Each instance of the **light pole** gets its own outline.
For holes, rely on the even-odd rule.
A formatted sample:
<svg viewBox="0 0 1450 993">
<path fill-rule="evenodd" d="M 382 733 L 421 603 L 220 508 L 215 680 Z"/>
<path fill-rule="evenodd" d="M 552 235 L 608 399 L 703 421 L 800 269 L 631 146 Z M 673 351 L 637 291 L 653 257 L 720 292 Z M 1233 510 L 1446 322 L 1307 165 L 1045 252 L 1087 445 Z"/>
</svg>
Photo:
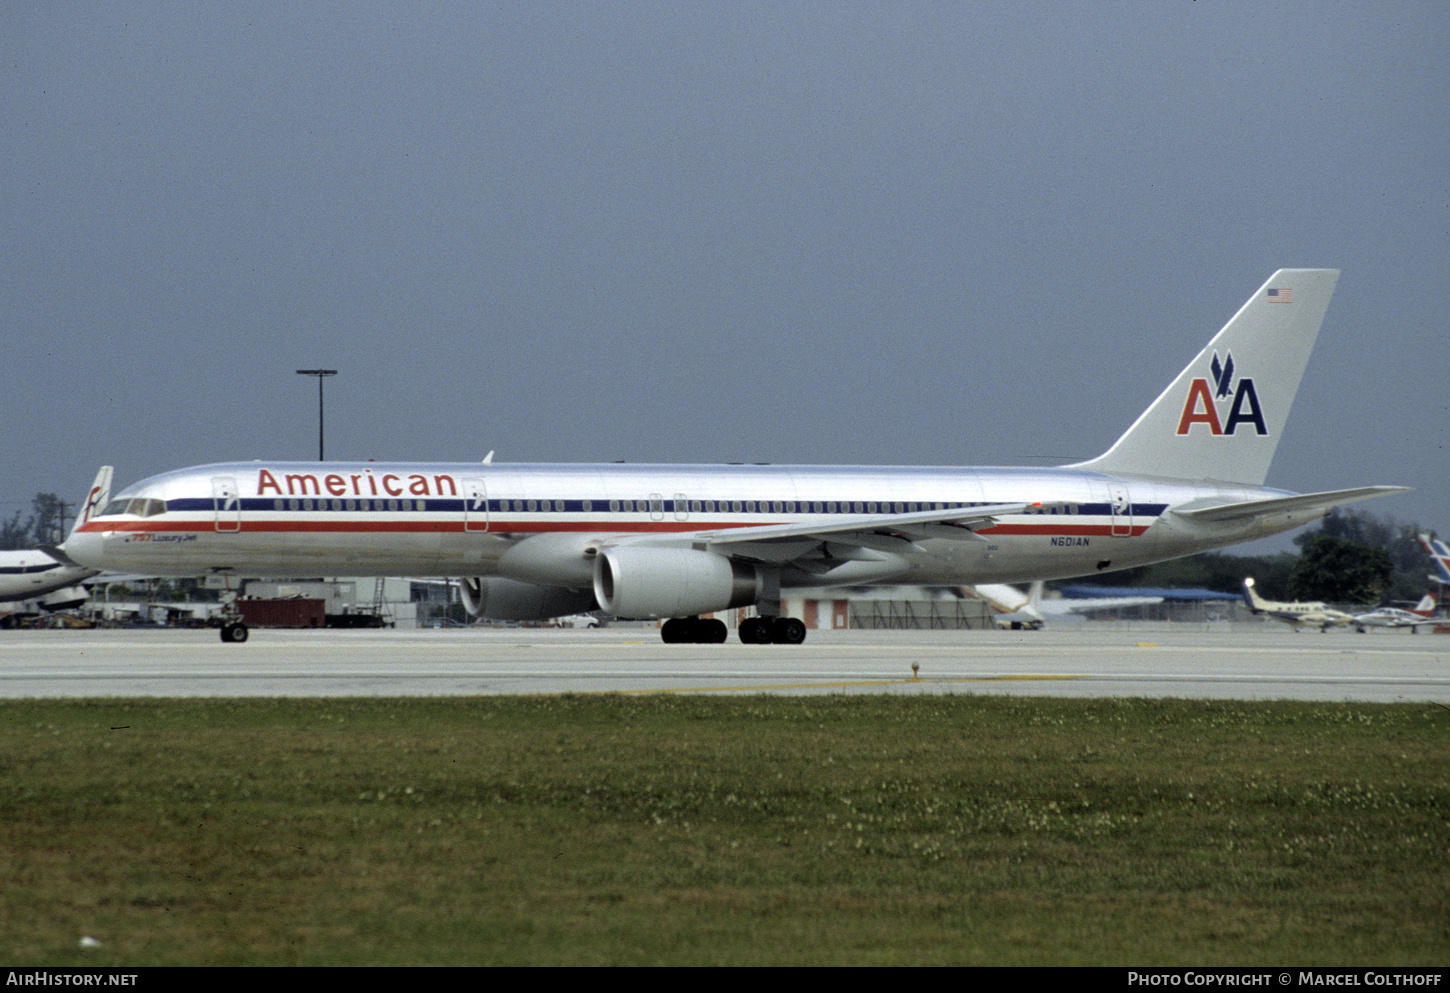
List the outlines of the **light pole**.
<svg viewBox="0 0 1450 993">
<path fill-rule="evenodd" d="M 297 374 L 302 375 L 317 376 L 319 388 L 319 450 L 318 461 L 324 461 L 324 429 L 323 396 L 323 382 L 325 377 L 337 375 L 337 370 L 319 369 L 297 370 Z"/>
</svg>

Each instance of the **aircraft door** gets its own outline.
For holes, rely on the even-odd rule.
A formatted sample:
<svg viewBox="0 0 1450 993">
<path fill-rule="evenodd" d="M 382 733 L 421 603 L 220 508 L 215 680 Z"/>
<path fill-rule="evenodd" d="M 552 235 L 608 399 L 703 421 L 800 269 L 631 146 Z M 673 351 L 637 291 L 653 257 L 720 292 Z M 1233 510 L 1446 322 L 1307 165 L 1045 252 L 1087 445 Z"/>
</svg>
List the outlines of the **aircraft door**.
<svg viewBox="0 0 1450 993">
<path fill-rule="evenodd" d="M 234 477 L 212 477 L 211 481 L 214 501 L 214 524 L 216 532 L 239 532 L 241 528 L 241 503 L 238 488 Z"/>
<path fill-rule="evenodd" d="M 461 479 L 464 493 L 464 532 L 487 532 L 489 528 L 489 515 L 487 494 L 485 480 L 476 477 Z"/>
<path fill-rule="evenodd" d="M 1111 534 L 1115 536 L 1131 536 L 1133 519 L 1131 499 L 1126 486 L 1118 483 L 1109 484 L 1109 500 L 1111 508 Z"/>
<path fill-rule="evenodd" d="M 689 503 L 687 495 L 683 493 L 675 493 L 673 497 L 674 511 L 674 516 L 677 521 L 687 521 L 689 514 Z"/>
</svg>

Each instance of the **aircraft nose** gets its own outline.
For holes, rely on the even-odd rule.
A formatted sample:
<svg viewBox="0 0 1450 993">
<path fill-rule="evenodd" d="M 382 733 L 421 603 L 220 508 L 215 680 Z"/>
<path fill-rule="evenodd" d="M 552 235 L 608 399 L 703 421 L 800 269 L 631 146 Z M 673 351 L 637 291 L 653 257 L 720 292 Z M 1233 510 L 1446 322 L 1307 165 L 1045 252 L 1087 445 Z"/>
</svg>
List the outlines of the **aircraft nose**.
<svg viewBox="0 0 1450 993">
<path fill-rule="evenodd" d="M 104 555 L 106 540 L 105 534 L 98 532 L 74 532 L 59 548 L 69 558 L 79 564 L 90 568 L 99 569 L 105 568 Z"/>
</svg>

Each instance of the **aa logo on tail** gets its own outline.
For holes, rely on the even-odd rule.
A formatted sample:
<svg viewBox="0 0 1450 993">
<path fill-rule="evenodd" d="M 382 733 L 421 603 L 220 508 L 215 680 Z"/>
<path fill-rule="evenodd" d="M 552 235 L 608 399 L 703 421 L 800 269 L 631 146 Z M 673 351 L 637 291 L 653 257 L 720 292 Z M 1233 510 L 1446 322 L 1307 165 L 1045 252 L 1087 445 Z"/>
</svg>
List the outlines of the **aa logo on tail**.
<svg viewBox="0 0 1450 993">
<path fill-rule="evenodd" d="M 1187 436 L 1194 425 L 1203 424 L 1212 436 L 1234 435 L 1241 425 L 1252 424 L 1257 435 L 1263 436 L 1268 434 L 1252 378 L 1240 378 L 1234 386 L 1234 360 L 1229 352 L 1222 363 L 1215 351 L 1210 367 L 1211 379 L 1200 377 L 1192 378 L 1176 433 L 1180 436 Z M 1232 400 L 1228 404 L 1227 418 L 1220 416 L 1219 403 L 1228 399 L 1231 394 Z"/>
</svg>

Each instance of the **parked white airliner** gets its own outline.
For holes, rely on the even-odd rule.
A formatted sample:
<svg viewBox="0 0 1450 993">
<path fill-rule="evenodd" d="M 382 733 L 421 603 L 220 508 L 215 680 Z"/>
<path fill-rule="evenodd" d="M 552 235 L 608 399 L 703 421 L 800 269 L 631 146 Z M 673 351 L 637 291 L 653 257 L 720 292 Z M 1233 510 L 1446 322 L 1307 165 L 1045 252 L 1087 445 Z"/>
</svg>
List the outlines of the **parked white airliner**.
<svg viewBox="0 0 1450 993">
<path fill-rule="evenodd" d="M 0 602 L 33 601 L 37 608 L 49 611 L 69 609 L 85 602 L 89 595 L 79 583 L 98 574 L 98 570 L 67 564 L 38 549 L 11 551 L 0 551 Z"/>
<path fill-rule="evenodd" d="M 1086 598 L 1061 598 L 1043 599 L 1044 585 L 1040 580 L 1032 583 L 1026 593 L 1009 584 L 982 584 L 963 588 L 963 592 L 970 597 L 985 600 L 998 615 L 995 619 L 997 626 L 1018 630 L 1038 630 L 1051 618 L 1059 618 L 1104 609 L 1121 609 L 1161 603 L 1164 597 L 1126 593 L 1121 596 Z"/>
<path fill-rule="evenodd" d="M 806 634 L 801 620 L 778 616 L 782 589 L 870 584 L 971 585 L 1072 577 L 1123 569 L 1264 537 L 1312 522 L 1337 505 L 1403 491 L 1384 485 L 1299 496 L 1262 485 L 1338 276 L 1338 270 L 1288 269 L 1275 273 L 1107 452 L 1090 461 L 1057 468 L 938 468 L 793 466 L 306 463 L 245 462 L 210 465 L 159 475 L 130 486 L 65 541 L 63 555 L 92 568 L 171 576 L 418 575 L 461 576 L 469 611 L 493 619 L 538 619 L 598 609 L 619 617 L 672 619 L 662 627 L 666 641 L 724 641 L 725 624 L 698 615 L 753 604 L 761 617 L 741 626 L 741 641 L 799 643 Z"/>
<path fill-rule="evenodd" d="M 79 565 L 42 549 L 0 551 L 0 602 L 33 601 L 37 607 L 49 611 L 69 609 L 85 602 L 89 595 L 80 583 L 98 574 L 100 570 Z M 91 517 L 108 502 L 111 472 L 109 467 L 103 467 L 89 493 L 77 527 Z"/>
</svg>

